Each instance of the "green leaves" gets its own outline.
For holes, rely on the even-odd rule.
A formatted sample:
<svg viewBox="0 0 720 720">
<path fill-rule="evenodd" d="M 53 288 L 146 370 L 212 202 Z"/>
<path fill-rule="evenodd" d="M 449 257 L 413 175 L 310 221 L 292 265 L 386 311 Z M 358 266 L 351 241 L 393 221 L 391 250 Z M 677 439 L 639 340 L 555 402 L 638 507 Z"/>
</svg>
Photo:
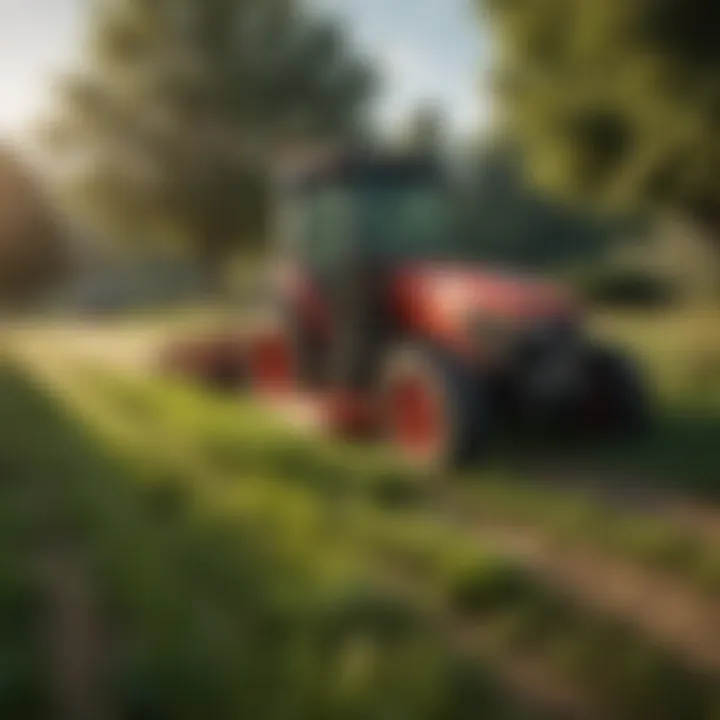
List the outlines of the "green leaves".
<svg viewBox="0 0 720 720">
<path fill-rule="evenodd" d="M 87 72 L 71 78 L 61 90 L 64 101 L 49 134 L 63 140 L 54 147 L 58 154 L 90 157 L 79 172 L 68 173 L 67 184 L 74 199 L 80 199 L 106 234 L 152 237 L 159 226 L 171 228 L 173 237 L 180 237 L 201 262 L 218 267 L 233 252 L 263 235 L 267 206 L 267 179 L 274 163 L 288 146 L 349 135 L 361 121 L 371 89 L 371 75 L 335 24 L 306 13 L 300 3 L 289 0 L 271 0 L 259 4 L 250 0 L 123 0 L 97 12 L 92 30 Z"/>
<path fill-rule="evenodd" d="M 720 84 L 720 46 L 717 42 L 718 10 L 696 0 L 578 2 L 574 0 L 548 0 L 540 3 L 523 0 L 494 0 L 484 3 L 498 43 L 498 74 L 503 78 L 501 98 L 511 126 L 528 157 L 534 177 L 561 194 L 592 199 L 593 203 L 636 208 L 657 207 L 697 214 L 697 206 L 717 205 L 716 170 L 720 156 L 720 145 L 713 140 L 720 126 L 717 101 Z"/>
</svg>

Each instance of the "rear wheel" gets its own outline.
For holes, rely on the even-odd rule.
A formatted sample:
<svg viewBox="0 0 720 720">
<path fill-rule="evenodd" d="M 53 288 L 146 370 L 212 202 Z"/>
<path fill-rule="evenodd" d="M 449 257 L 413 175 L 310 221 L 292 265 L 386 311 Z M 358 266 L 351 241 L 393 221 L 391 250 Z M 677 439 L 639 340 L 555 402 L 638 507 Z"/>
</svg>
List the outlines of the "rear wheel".
<svg viewBox="0 0 720 720">
<path fill-rule="evenodd" d="M 580 406 L 580 425 L 590 433 L 601 436 L 618 437 L 640 433 L 648 427 L 650 420 L 650 412 L 647 392 L 639 370 L 631 360 L 620 353 L 606 348 L 598 348 L 591 351 L 586 360 L 585 371 L 586 378 L 584 394 Z"/>
<path fill-rule="evenodd" d="M 434 470 L 448 469 L 464 465 L 477 458 L 486 445 L 488 432 L 486 409 L 480 384 L 459 362 L 438 351 L 418 346 L 404 346 L 391 353 L 384 364 L 381 385 L 380 410 L 384 432 L 389 442 L 396 446 L 404 457 L 416 466 Z"/>
</svg>

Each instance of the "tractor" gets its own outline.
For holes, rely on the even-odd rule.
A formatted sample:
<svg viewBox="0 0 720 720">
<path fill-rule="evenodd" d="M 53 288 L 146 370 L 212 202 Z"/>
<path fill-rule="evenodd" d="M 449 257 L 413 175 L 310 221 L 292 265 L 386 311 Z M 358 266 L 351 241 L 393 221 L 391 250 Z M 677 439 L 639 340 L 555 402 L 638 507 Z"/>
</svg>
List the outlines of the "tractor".
<svg viewBox="0 0 720 720">
<path fill-rule="evenodd" d="M 569 292 L 555 284 L 516 272 L 491 268 L 478 259 L 478 248 L 466 242 L 456 225 L 451 183 L 436 162 L 422 157 L 347 155 L 320 162 L 287 179 L 283 186 L 275 255 L 264 299 L 243 340 L 243 350 L 232 354 L 234 366 L 219 348 L 206 343 L 204 355 L 226 371 L 233 366 L 258 398 L 298 409 L 341 437 L 374 437 L 393 445 L 410 463 L 429 468 L 456 467 L 482 458 L 499 432 L 511 428 L 537 428 L 565 434 L 624 435 L 643 427 L 647 416 L 646 396 L 639 372 L 628 358 L 593 341 L 586 332 L 582 309 Z"/>
</svg>

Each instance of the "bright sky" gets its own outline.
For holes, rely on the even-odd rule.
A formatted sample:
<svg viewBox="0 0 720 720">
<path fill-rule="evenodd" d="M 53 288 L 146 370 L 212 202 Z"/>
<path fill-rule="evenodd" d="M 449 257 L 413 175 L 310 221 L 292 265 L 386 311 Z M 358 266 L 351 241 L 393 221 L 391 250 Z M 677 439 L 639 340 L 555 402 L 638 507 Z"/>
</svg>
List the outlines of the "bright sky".
<svg viewBox="0 0 720 720">
<path fill-rule="evenodd" d="M 385 84 L 380 110 L 381 117 L 389 123 L 400 122 L 408 109 L 421 102 L 437 102 L 443 105 L 454 128 L 464 133 L 471 131 L 487 114 L 487 102 L 483 99 L 481 70 L 485 47 L 481 40 L 472 0 L 310 0 L 341 17 L 358 46 L 380 65 Z M 84 31 L 85 8 L 92 0 L 0 0 L 0 134 L 21 135 L 47 104 L 53 77 L 72 66 L 79 54 Z"/>
<path fill-rule="evenodd" d="M 360 47 L 379 64 L 385 83 L 381 112 L 383 118 L 394 123 L 402 120 L 408 110 L 423 102 L 438 102 L 444 107 L 448 120 L 457 131 L 468 132 L 487 119 L 488 109 L 487 93 L 483 91 L 484 77 L 483 68 L 487 62 L 487 46 L 481 37 L 479 16 L 475 8 L 477 0 L 316 0 L 317 4 L 339 14 Z"/>
</svg>

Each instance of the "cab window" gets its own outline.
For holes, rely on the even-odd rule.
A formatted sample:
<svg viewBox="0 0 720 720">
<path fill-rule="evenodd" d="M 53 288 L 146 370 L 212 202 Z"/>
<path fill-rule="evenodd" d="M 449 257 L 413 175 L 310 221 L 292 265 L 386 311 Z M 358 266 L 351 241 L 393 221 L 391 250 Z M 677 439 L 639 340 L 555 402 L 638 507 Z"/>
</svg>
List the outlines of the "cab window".
<svg viewBox="0 0 720 720">
<path fill-rule="evenodd" d="M 300 221 L 301 253 L 311 265 L 321 271 L 332 270 L 340 266 L 351 249 L 353 226 L 353 204 L 351 194 L 346 190 L 339 188 L 319 188 L 301 201 L 303 207 Z"/>
<path fill-rule="evenodd" d="M 434 188 L 413 187 L 407 188 L 388 188 L 366 189 L 361 196 L 363 230 L 376 252 L 382 255 L 402 259 L 424 258 L 429 259 L 441 255 L 451 237 L 449 207 L 443 193 Z"/>
</svg>

